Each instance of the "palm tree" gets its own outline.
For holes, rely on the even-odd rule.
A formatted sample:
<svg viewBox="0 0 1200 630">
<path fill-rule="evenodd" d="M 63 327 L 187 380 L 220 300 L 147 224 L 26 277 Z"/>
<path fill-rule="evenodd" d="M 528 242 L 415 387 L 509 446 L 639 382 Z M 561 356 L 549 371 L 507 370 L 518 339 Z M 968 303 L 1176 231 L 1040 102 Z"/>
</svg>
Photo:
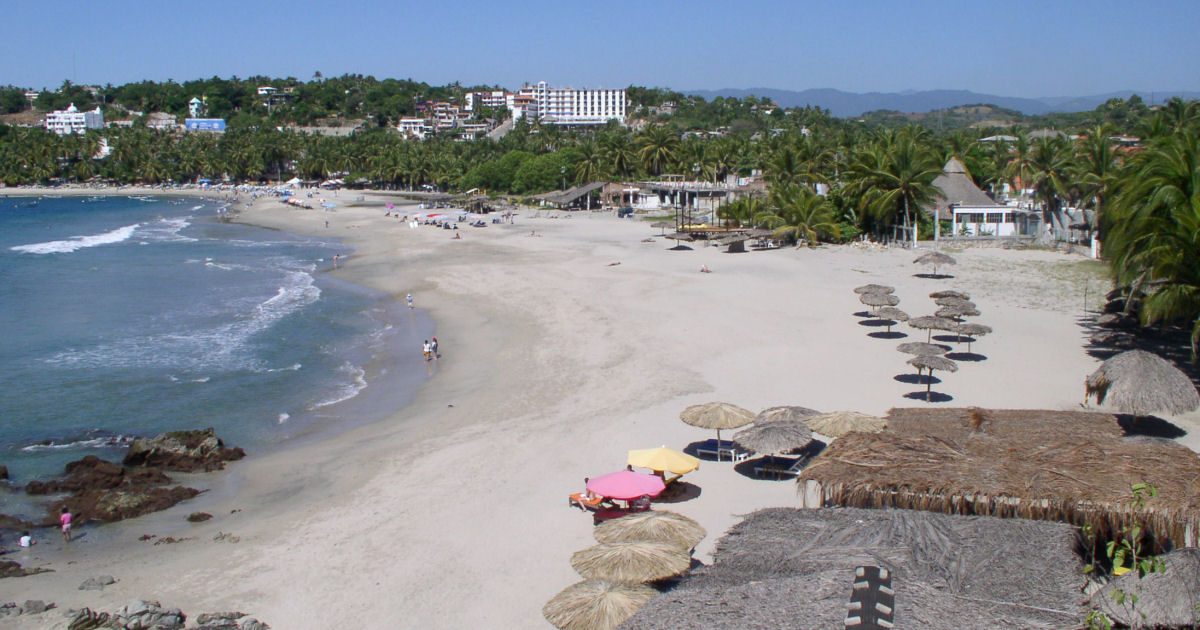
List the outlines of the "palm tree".
<svg viewBox="0 0 1200 630">
<path fill-rule="evenodd" d="M 576 160 L 574 167 L 574 179 L 577 184 L 585 184 L 602 179 L 607 176 L 607 166 L 603 150 L 595 141 L 585 140 L 578 145 L 575 150 Z"/>
<path fill-rule="evenodd" d="M 767 228 L 775 230 L 775 238 L 793 243 L 814 246 L 821 240 L 839 236 L 839 228 L 834 220 L 833 208 L 827 200 L 803 186 L 790 185 L 773 189 L 768 198 L 768 205 L 774 213 L 770 216 L 761 218 L 760 224 Z"/>
<path fill-rule="evenodd" d="M 613 174 L 620 178 L 631 177 L 636 169 L 637 154 L 627 134 L 618 132 L 613 132 L 602 137 L 600 144 L 604 152 L 606 160 L 610 167 Z"/>
<path fill-rule="evenodd" d="M 1070 173 L 1072 165 L 1067 143 L 1064 136 L 1057 136 L 1040 138 L 1033 144 L 1033 150 L 1029 157 L 1030 180 L 1029 184 L 1042 208 L 1043 220 L 1050 223 L 1060 230 L 1066 229 L 1061 211 L 1063 204 L 1063 197 L 1067 195 L 1071 187 Z"/>
<path fill-rule="evenodd" d="M 850 177 L 855 180 L 852 184 L 859 192 L 868 211 L 879 223 L 895 225 L 897 216 L 902 217 L 905 233 L 911 232 L 914 248 L 917 240 L 917 219 L 913 212 L 918 207 L 932 203 L 940 191 L 931 182 L 942 173 L 942 167 L 928 148 L 918 143 L 913 135 L 902 132 L 895 135 L 885 136 L 873 147 L 860 153 L 851 167 Z"/>
<path fill-rule="evenodd" d="M 660 125 L 648 128 L 639 139 L 638 157 L 649 173 L 653 175 L 660 175 L 675 162 L 679 153 L 680 145 L 679 136 L 667 126 Z"/>
<path fill-rule="evenodd" d="M 1074 166 L 1073 178 L 1079 185 L 1084 205 L 1091 208 L 1097 221 L 1104 210 L 1104 203 L 1115 186 L 1120 174 L 1120 164 L 1110 138 L 1113 132 L 1111 125 L 1106 124 L 1093 127 L 1081 144 Z"/>
</svg>

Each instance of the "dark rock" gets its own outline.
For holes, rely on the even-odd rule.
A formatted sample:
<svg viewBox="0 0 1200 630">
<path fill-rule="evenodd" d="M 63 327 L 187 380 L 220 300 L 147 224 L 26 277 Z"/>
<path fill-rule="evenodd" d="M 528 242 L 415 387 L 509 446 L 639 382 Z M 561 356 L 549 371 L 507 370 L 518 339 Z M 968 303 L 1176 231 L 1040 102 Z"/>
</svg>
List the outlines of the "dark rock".
<svg viewBox="0 0 1200 630">
<path fill-rule="evenodd" d="M 239 630 L 270 630 L 270 626 L 254 618 L 249 618 L 241 621 L 240 625 L 238 626 Z"/>
<path fill-rule="evenodd" d="M 0 480 L 9 480 L 9 473 L 6 466 L 0 465 Z"/>
<path fill-rule="evenodd" d="M 196 622 L 201 625 L 217 622 L 230 621 L 234 622 L 235 627 L 238 619 L 246 616 L 246 613 L 238 612 L 217 612 L 215 613 L 202 613 L 195 618 Z"/>
<path fill-rule="evenodd" d="M 123 461 L 125 466 L 138 466 L 157 467 L 172 471 L 193 472 L 198 470 L 211 471 L 223 469 L 225 462 L 242 459 L 246 454 L 240 447 L 228 448 L 216 435 L 213 428 L 201 430 L 183 431 L 166 433 L 150 439 L 139 439 L 132 444 Z"/>
<path fill-rule="evenodd" d="M 197 523 L 206 521 L 212 518 L 212 514 L 201 512 L 194 512 L 187 517 L 187 520 L 190 522 Z"/>
<path fill-rule="evenodd" d="M 34 524 L 6 514 L 0 514 L 0 529 L 4 530 L 8 530 L 16 532 L 21 532 L 34 529 L 36 527 Z"/>
<path fill-rule="evenodd" d="M 50 603 L 48 604 L 41 600 L 26 600 L 22 606 L 23 614 L 40 614 L 54 607 L 54 603 Z"/>
<path fill-rule="evenodd" d="M 102 575 L 86 579 L 78 588 L 80 590 L 103 590 L 105 586 L 113 584 L 116 581 L 114 577 L 110 575 Z"/>
<path fill-rule="evenodd" d="M 38 568 L 27 569 L 22 567 L 19 563 L 11 561 L 0 561 L 0 578 L 21 577 L 52 571 L 50 569 Z"/>
<path fill-rule="evenodd" d="M 159 602 L 149 602 L 137 600 L 119 609 L 112 615 L 112 619 L 122 628 L 129 630 L 173 630 L 182 629 L 187 618 L 178 608 L 168 609 L 163 608 Z"/>
<path fill-rule="evenodd" d="M 218 534 L 213 537 L 213 541 L 220 542 L 236 543 L 240 541 L 240 538 L 232 533 L 218 532 Z"/>
<path fill-rule="evenodd" d="M 189 537 L 177 538 L 166 536 L 168 537 L 160 538 L 154 542 L 155 547 L 156 546 L 164 544 L 174 544 L 179 543 L 190 540 L 194 539 Z"/>
<path fill-rule="evenodd" d="M 87 490 L 101 490 L 132 486 L 167 484 L 171 482 L 170 478 L 160 471 L 154 470 L 128 471 L 118 464 L 100 459 L 92 454 L 66 465 L 65 476 L 60 479 L 48 481 L 30 481 L 25 488 L 27 493 L 35 495 L 58 493 L 75 493 Z"/>
<path fill-rule="evenodd" d="M 22 613 L 22 609 L 14 602 L 7 602 L 9 603 L 0 604 L 0 618 L 11 616 L 17 616 Z"/>
<path fill-rule="evenodd" d="M 65 505 L 75 517 L 75 523 L 95 521 L 104 522 L 112 522 L 135 517 L 169 508 L 182 501 L 195 497 L 201 491 L 181 486 L 170 487 L 154 486 L 131 486 L 123 488 L 108 490 L 88 490 L 76 493 L 67 499 L 56 502 L 50 506 L 49 513 L 43 523 L 47 526 L 57 525 L 61 508 Z"/>
</svg>

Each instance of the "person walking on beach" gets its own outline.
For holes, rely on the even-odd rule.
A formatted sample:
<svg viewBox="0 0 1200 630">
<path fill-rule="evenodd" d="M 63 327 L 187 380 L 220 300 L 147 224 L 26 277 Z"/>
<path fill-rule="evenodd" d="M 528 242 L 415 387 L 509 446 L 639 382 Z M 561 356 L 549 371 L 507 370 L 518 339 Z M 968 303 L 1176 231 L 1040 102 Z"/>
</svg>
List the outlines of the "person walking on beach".
<svg viewBox="0 0 1200 630">
<path fill-rule="evenodd" d="M 406 296 L 406 300 L 407 304 L 410 309 L 410 310 L 414 308 L 413 303 L 413 298 L 411 294 L 407 294 Z"/>
<path fill-rule="evenodd" d="M 440 355 L 438 351 L 438 341 L 436 337 L 433 337 L 430 346 L 431 353 L 434 359 L 439 359 Z"/>
<path fill-rule="evenodd" d="M 72 515 L 66 506 L 62 506 L 61 513 L 59 519 L 61 524 L 61 528 L 64 542 L 70 542 L 72 535 Z"/>
<path fill-rule="evenodd" d="M 423 344 L 423 348 L 424 360 L 429 361 L 431 357 L 431 345 L 429 341 L 425 340 Z"/>
</svg>

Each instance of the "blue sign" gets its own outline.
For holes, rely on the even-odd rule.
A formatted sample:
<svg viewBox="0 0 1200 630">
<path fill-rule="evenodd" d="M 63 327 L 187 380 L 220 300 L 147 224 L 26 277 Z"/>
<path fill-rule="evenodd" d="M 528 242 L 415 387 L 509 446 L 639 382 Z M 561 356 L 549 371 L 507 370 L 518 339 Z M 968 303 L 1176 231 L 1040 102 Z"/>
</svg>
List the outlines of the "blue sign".
<svg viewBox="0 0 1200 630">
<path fill-rule="evenodd" d="M 225 131 L 226 127 L 226 123 L 224 119 L 206 119 L 190 118 L 185 120 L 185 129 L 189 131 Z"/>
</svg>

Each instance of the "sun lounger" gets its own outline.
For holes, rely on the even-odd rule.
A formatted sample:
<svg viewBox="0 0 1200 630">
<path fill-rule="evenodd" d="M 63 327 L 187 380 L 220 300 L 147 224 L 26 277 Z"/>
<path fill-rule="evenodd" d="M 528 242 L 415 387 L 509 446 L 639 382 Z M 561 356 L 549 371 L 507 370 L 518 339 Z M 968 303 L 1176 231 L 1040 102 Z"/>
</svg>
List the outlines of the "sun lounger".
<svg viewBox="0 0 1200 630">
<path fill-rule="evenodd" d="M 574 507 L 578 507 L 585 510 L 599 510 L 606 499 L 603 497 L 597 496 L 589 499 L 586 493 L 580 492 L 569 495 L 569 506 Z"/>
<path fill-rule="evenodd" d="M 796 477 L 803 468 L 809 459 L 809 455 L 803 455 L 795 459 L 766 456 L 762 462 L 755 466 L 754 471 L 757 477 L 769 476 L 779 479 L 786 477 Z"/>
<path fill-rule="evenodd" d="M 748 452 L 740 450 L 733 441 L 723 441 L 719 442 L 712 438 L 696 448 L 696 456 L 707 455 L 720 460 L 725 460 L 737 462 L 743 461 L 749 456 Z"/>
</svg>

